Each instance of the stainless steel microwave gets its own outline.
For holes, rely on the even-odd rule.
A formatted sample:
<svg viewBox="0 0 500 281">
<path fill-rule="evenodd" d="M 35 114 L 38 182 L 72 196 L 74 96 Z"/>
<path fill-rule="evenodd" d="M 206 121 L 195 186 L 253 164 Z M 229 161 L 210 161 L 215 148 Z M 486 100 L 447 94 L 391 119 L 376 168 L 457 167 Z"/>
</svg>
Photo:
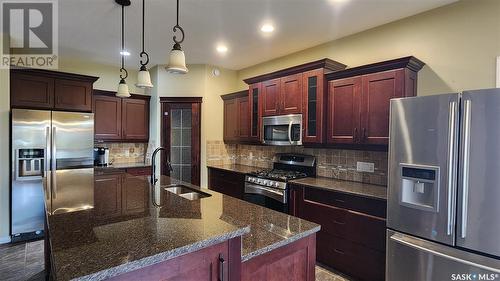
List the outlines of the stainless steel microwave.
<svg viewBox="0 0 500 281">
<path fill-rule="evenodd" d="M 277 116 L 263 117 L 262 122 L 262 143 L 269 145 L 302 145 L 302 114 L 293 114 L 291 115 L 283 115 Z"/>
</svg>

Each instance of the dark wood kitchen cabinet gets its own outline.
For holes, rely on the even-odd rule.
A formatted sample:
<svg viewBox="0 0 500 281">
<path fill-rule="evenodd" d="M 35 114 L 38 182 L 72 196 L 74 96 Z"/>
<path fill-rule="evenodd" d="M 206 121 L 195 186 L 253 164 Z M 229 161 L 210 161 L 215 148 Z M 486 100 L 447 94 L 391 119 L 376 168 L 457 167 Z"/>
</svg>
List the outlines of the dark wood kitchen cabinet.
<svg viewBox="0 0 500 281">
<path fill-rule="evenodd" d="M 95 176 L 94 183 L 94 208 L 96 216 L 100 217 L 104 219 L 120 216 L 122 211 L 122 187 L 121 182 L 122 174 L 118 173 L 114 174 Z"/>
<path fill-rule="evenodd" d="M 224 124 L 223 133 L 224 131 L 223 140 L 226 142 L 250 141 L 250 128 L 251 116 L 250 112 L 251 108 L 250 100 L 248 91 L 241 91 L 221 96 L 224 106 Z"/>
<path fill-rule="evenodd" d="M 302 113 L 302 74 L 295 74 L 284 77 L 280 79 L 280 93 L 279 100 L 281 104 L 279 112 L 279 114 L 283 115 L 290 114 L 298 114 Z"/>
<path fill-rule="evenodd" d="M 208 185 L 209 189 L 243 200 L 245 179 L 245 175 L 240 173 L 219 169 L 211 167 L 208 167 Z"/>
<path fill-rule="evenodd" d="M 99 78 L 97 77 L 68 73 L 36 69 L 11 69 L 10 74 L 10 79 L 11 87 L 10 92 L 11 108 L 41 109 L 50 110 L 92 112 L 92 93 L 93 83 Z"/>
<path fill-rule="evenodd" d="M 325 113 L 325 90 L 326 86 L 324 80 L 325 69 L 321 68 L 303 73 L 302 77 L 303 81 L 302 83 L 303 87 L 302 93 L 303 109 L 303 143 L 308 144 L 308 143 L 315 144 L 323 143 L 326 135 L 324 127 Z"/>
<path fill-rule="evenodd" d="M 320 224 L 322 229 L 317 234 L 317 260 L 335 269 L 361 280 L 384 280 L 385 270 L 385 255 L 386 201 L 331 191 L 324 190 L 293 184 L 292 189 L 292 211 L 295 216 Z"/>
<path fill-rule="evenodd" d="M 149 99 L 140 99 L 136 98 L 134 99 L 122 99 L 122 132 L 123 138 L 128 140 L 147 141 L 149 138 Z"/>
<path fill-rule="evenodd" d="M 329 88 L 327 109 L 328 115 L 328 126 L 327 130 L 329 143 L 357 143 L 359 139 L 360 105 L 361 95 L 361 77 L 354 77 L 330 81 Z"/>
<path fill-rule="evenodd" d="M 97 142 L 116 141 L 141 142 L 147 142 L 149 139 L 149 96 L 141 95 L 133 95 L 129 98 L 123 99 L 116 97 L 114 92 L 99 90 L 95 90 L 93 97 L 93 109 L 95 121 L 95 139 Z"/>
<path fill-rule="evenodd" d="M 165 261 L 113 277 L 107 280 L 118 281 L 147 280 L 171 280 L 194 281 L 204 280 L 209 281 L 236 280 L 240 280 L 241 264 L 241 237 L 236 237 L 218 244 L 204 248 L 200 250 L 173 258 Z"/>
<path fill-rule="evenodd" d="M 260 137 L 261 119 L 262 115 L 261 108 L 261 101 L 262 83 L 257 83 L 249 86 L 249 94 L 250 116 L 250 136 L 249 138 L 251 141 L 258 142 Z"/>
<path fill-rule="evenodd" d="M 280 102 L 280 88 L 281 86 L 280 79 L 274 79 L 268 81 L 262 82 L 262 115 L 267 116 L 278 115 L 280 110 L 279 106 Z"/>
<path fill-rule="evenodd" d="M 390 100 L 394 98 L 416 96 L 417 73 L 425 64 L 412 56 L 399 59 L 377 63 L 339 71 L 327 75 L 328 85 L 327 108 L 327 143 L 332 144 L 383 145 L 387 145 L 389 138 L 389 116 Z"/>
</svg>

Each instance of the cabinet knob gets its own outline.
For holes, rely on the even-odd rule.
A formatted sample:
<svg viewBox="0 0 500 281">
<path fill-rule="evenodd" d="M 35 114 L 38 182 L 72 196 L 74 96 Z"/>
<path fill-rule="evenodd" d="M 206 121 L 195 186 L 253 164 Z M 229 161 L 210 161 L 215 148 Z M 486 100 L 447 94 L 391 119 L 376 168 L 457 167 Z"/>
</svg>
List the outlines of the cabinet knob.
<svg viewBox="0 0 500 281">
<path fill-rule="evenodd" d="M 363 140 L 366 140 L 367 139 L 366 128 L 363 128 Z"/>
</svg>

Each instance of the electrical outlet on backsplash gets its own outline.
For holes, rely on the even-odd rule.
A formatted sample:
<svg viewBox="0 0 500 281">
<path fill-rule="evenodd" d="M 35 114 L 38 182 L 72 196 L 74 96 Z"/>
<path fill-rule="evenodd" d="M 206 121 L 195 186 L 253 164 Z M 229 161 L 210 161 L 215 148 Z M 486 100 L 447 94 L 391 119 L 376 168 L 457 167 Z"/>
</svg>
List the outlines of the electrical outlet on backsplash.
<svg viewBox="0 0 500 281">
<path fill-rule="evenodd" d="M 119 164 L 122 163 L 141 163 L 145 162 L 145 158 L 148 145 L 145 143 L 96 143 L 95 146 L 98 147 L 105 147 L 109 148 L 110 154 L 110 159 L 111 163 Z"/>
<path fill-rule="evenodd" d="M 300 146 L 286 146 L 288 147 L 233 144 L 226 144 L 222 141 L 207 141 L 207 164 L 239 164 L 263 168 L 272 168 L 273 156 L 277 153 L 297 153 L 313 155 L 317 158 L 317 176 L 381 185 L 387 186 L 388 153 L 381 151 L 367 151 L 319 148 L 307 148 Z M 366 172 L 358 171 L 357 166 L 357 162 L 366 162 L 373 163 L 374 168 L 372 172 Z"/>
</svg>

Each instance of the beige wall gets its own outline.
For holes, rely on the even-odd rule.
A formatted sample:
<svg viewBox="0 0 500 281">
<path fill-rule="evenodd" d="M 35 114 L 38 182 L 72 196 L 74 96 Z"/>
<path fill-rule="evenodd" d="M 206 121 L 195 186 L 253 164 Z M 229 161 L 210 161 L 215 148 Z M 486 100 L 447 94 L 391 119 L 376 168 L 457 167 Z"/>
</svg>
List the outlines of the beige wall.
<svg viewBox="0 0 500 281">
<path fill-rule="evenodd" d="M 120 75 L 119 68 L 115 66 L 100 64 L 78 60 L 74 60 L 65 58 L 61 58 L 58 71 L 60 71 L 100 77 L 94 84 L 94 88 L 103 90 L 116 91 L 120 79 L 119 76 Z M 129 65 L 128 70 L 129 77 L 126 80 L 131 93 L 141 94 L 145 91 L 134 86 L 137 81 L 137 77 L 138 71 Z"/>
<path fill-rule="evenodd" d="M 425 95 L 459 91 L 467 89 L 474 89 L 495 87 L 495 58 L 500 55 L 500 0 L 463 0 L 462 1 L 388 24 L 350 36 L 245 69 L 238 71 L 240 89 L 246 87 L 242 79 L 307 62 L 327 57 L 343 63 L 351 67 L 405 56 L 413 55 L 425 62 L 427 66 L 419 72 L 418 95 Z"/>
<path fill-rule="evenodd" d="M 4 69 L 0 69 L 0 243 L 10 242 L 9 231 L 10 220 L 9 215 L 9 196 L 10 198 L 9 189 L 9 161 L 10 157 L 9 144 L 9 113 L 10 109 L 9 92 L 9 71 Z M 0 45 L 3 44 L 4 36 L 0 32 Z"/>
</svg>

